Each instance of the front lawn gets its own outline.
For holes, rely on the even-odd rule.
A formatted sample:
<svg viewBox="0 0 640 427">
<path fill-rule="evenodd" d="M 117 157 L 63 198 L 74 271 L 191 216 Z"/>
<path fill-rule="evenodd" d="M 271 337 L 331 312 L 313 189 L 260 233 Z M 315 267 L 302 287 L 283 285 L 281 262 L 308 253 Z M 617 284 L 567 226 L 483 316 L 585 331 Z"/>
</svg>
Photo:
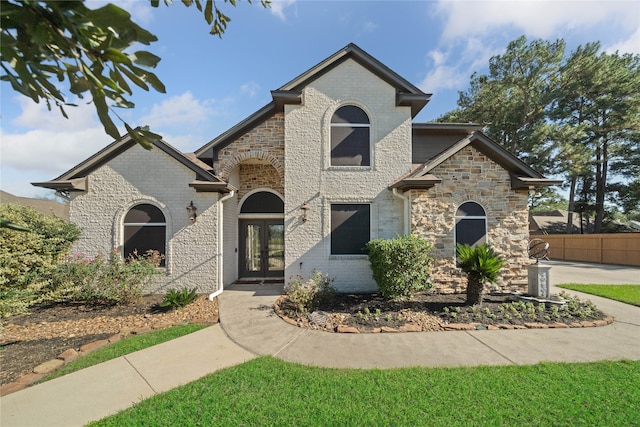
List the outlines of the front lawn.
<svg viewBox="0 0 640 427">
<path fill-rule="evenodd" d="M 165 426 L 233 426 L 237 425 L 314 426 L 427 425 L 431 426 L 474 425 L 586 425 L 640 425 L 640 413 L 637 407 L 640 397 L 640 361 L 630 361 L 577 364 L 548 363 L 529 366 L 458 368 L 415 368 L 384 370 L 331 369 L 302 366 L 265 356 L 225 370 L 141 402 L 133 407 L 90 425 L 103 426 L 137 426 L 142 425 Z"/>
<path fill-rule="evenodd" d="M 613 285 L 591 284 L 574 284 L 572 283 L 559 285 L 559 287 L 572 290 L 590 294 L 607 298 L 633 305 L 640 306 L 640 285 L 624 284 L 626 285 Z"/>
</svg>

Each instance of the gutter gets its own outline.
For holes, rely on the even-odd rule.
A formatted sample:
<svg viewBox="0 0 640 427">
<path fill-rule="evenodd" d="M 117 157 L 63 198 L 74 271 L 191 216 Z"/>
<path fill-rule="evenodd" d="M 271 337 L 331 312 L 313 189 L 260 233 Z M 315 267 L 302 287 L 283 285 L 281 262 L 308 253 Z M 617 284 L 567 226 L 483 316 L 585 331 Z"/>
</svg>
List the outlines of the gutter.
<svg viewBox="0 0 640 427">
<path fill-rule="evenodd" d="M 223 253 L 224 245 L 223 224 L 224 226 L 223 217 L 223 203 L 235 195 L 235 190 L 232 189 L 229 193 L 218 200 L 218 216 L 217 220 L 218 238 L 218 253 L 217 255 L 218 259 L 217 263 L 218 277 L 218 290 L 210 294 L 208 298 L 211 301 L 223 292 L 224 288 L 223 263 Z"/>
<path fill-rule="evenodd" d="M 399 193 L 397 188 L 392 188 L 392 194 L 396 197 L 403 201 L 403 220 L 404 234 L 409 236 L 410 232 L 410 216 L 409 201 L 409 197 Z"/>
</svg>

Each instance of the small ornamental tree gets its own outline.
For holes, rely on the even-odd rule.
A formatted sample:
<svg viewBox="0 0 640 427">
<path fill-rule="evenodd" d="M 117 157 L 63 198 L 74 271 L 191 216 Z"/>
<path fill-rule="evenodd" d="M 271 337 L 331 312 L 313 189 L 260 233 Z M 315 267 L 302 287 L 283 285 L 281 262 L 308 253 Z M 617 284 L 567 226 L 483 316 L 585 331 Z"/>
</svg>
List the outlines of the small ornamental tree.
<svg viewBox="0 0 640 427">
<path fill-rule="evenodd" d="M 410 236 L 399 236 L 393 239 L 378 239 L 370 241 L 366 246 L 374 278 L 379 288 L 380 292 L 385 298 L 392 299 L 411 296 L 414 292 L 428 289 L 432 286 L 429 281 L 431 264 L 433 260 L 429 255 L 432 248 L 429 242 L 418 237 L 409 235 Z"/>
<path fill-rule="evenodd" d="M 458 244 L 456 247 L 457 257 L 457 265 L 468 277 L 466 305 L 481 305 L 484 285 L 488 283 L 495 283 L 498 278 L 498 274 L 505 262 L 488 244 L 479 245 L 472 248 L 471 246 Z"/>
</svg>

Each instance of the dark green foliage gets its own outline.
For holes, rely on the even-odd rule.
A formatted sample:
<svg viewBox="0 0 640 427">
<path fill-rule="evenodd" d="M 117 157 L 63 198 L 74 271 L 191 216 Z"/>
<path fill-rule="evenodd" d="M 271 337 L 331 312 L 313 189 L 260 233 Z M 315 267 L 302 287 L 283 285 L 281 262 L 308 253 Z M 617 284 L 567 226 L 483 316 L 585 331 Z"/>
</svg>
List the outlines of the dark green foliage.
<svg viewBox="0 0 640 427">
<path fill-rule="evenodd" d="M 0 79 L 9 83 L 14 91 L 28 97 L 37 103 L 44 99 L 48 108 L 56 107 L 66 119 L 65 107 L 74 105 L 69 102 L 71 98 L 82 98 L 89 95 L 106 133 L 116 139 L 120 139 L 120 132 L 111 117 L 113 107 L 133 108 L 135 104 L 126 98 L 133 95 L 132 86 L 147 91 L 151 88 L 165 94 L 165 86 L 150 69 L 155 68 L 161 58 L 150 52 L 141 50 L 135 51 L 129 50 L 157 41 L 157 37 L 131 20 L 131 14 L 119 7 L 110 3 L 92 10 L 81 1 L 4 0 L 2 4 L 1 24 L 2 34 L 1 71 Z M 222 36 L 230 19 L 221 11 L 214 0 L 205 0 L 204 12 L 201 0 L 182 0 L 185 7 L 194 4 L 211 26 L 211 34 Z M 151 148 L 151 142 L 161 137 L 145 129 L 133 128 L 124 122 L 125 128 L 133 140 L 147 148 Z M 160 0 L 150 0 L 151 5 L 157 7 Z M 269 0 L 262 0 L 263 7 L 269 7 Z"/>
<path fill-rule="evenodd" d="M 400 236 L 394 239 L 378 239 L 370 241 L 366 246 L 374 278 L 382 295 L 390 299 L 394 299 L 402 297 L 408 297 L 414 292 L 428 289 L 432 286 L 429 281 L 431 264 L 433 260 L 430 256 L 431 246 L 427 241 L 415 236 Z"/>
<path fill-rule="evenodd" d="M 488 283 L 494 283 L 498 278 L 498 274 L 505 262 L 488 244 L 479 245 L 472 248 L 468 245 L 457 244 L 456 248 L 457 256 L 457 266 L 468 276 L 467 295 L 467 304 L 472 305 L 481 304 L 484 285 Z"/>
<path fill-rule="evenodd" d="M 178 309 L 182 308 L 186 306 L 197 299 L 197 288 L 189 289 L 185 287 L 179 289 L 169 289 L 167 293 L 166 293 L 160 306 L 163 307 L 170 307 L 174 309 Z"/>
<path fill-rule="evenodd" d="M 0 228 L 0 289 L 24 289 L 34 281 L 36 277 L 54 268 L 58 261 L 67 255 L 73 242 L 79 237 L 80 231 L 76 226 L 56 217 L 45 215 L 30 207 L 3 203 L 0 207 L 0 217 L 7 221 L 14 223 L 22 227 L 26 227 L 29 231 L 20 231 L 9 228 Z"/>
</svg>

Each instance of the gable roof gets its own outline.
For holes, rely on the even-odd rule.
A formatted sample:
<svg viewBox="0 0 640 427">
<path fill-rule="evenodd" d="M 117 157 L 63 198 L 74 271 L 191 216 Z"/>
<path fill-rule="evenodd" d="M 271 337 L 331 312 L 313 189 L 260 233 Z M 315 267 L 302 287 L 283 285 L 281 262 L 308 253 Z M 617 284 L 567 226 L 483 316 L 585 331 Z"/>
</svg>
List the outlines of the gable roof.
<svg viewBox="0 0 640 427">
<path fill-rule="evenodd" d="M 433 170 L 464 148 L 470 145 L 487 156 L 510 173 L 511 177 L 511 185 L 513 189 L 530 189 L 562 184 L 562 180 L 554 180 L 546 178 L 507 150 L 478 130 L 474 130 L 465 137 L 433 157 L 416 169 L 392 183 L 389 188 L 397 188 L 401 190 L 407 190 L 421 188 L 431 188 L 442 180 L 433 174 Z"/>
<path fill-rule="evenodd" d="M 356 45 L 351 43 L 345 47 L 296 77 L 276 90 L 271 91 L 273 101 L 263 107 L 225 132 L 207 143 L 195 152 L 198 157 L 214 157 L 214 152 L 228 145 L 240 136 L 247 132 L 278 112 L 284 111 L 284 104 L 302 104 L 302 90 L 313 81 L 319 78 L 347 60 L 352 59 L 384 81 L 396 89 L 396 106 L 410 106 L 413 118 L 429 102 L 431 95 L 425 93 L 372 56 Z"/>
<path fill-rule="evenodd" d="M 113 142 L 95 154 L 51 181 L 31 183 L 32 185 L 66 192 L 71 191 L 87 191 L 87 176 L 94 171 L 137 144 L 128 134 L 122 138 Z M 208 169 L 207 165 L 198 160 L 195 162 L 164 141 L 159 139 L 151 141 L 154 148 L 159 149 L 192 171 L 196 174 L 196 180 L 188 185 L 199 191 L 207 191 L 228 192 L 230 188 L 228 184 L 218 178 Z"/>
</svg>

